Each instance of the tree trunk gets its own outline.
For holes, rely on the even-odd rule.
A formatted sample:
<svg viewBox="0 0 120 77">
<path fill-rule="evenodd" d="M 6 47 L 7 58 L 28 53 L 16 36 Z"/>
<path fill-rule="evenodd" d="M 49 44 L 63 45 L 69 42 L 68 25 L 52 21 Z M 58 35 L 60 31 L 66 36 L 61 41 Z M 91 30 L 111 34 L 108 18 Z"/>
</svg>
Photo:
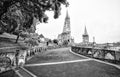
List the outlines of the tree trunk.
<svg viewBox="0 0 120 77">
<path fill-rule="evenodd" d="M 17 38 L 15 43 L 17 43 L 20 35 L 18 33 Z"/>
</svg>

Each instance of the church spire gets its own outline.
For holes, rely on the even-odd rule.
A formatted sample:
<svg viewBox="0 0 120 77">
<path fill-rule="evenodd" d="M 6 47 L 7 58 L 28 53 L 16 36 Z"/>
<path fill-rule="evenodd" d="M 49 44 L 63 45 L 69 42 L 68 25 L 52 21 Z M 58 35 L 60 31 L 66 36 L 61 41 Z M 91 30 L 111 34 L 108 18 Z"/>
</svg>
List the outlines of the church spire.
<svg viewBox="0 0 120 77">
<path fill-rule="evenodd" d="M 85 25 L 84 35 L 88 35 L 87 30 Z"/>
<path fill-rule="evenodd" d="M 64 32 L 71 32 L 70 27 L 70 18 L 68 12 L 68 10 L 66 10 L 66 15 L 64 24 L 63 31 Z"/>
<path fill-rule="evenodd" d="M 64 19 L 70 19 L 68 12 L 68 9 L 66 12 L 66 18 Z"/>
</svg>

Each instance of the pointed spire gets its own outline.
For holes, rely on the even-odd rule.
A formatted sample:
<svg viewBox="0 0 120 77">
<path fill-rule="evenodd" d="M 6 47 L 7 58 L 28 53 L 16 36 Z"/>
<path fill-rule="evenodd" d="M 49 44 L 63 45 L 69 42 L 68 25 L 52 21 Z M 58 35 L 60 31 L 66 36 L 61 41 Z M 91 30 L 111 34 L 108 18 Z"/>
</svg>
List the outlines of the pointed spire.
<svg viewBox="0 0 120 77">
<path fill-rule="evenodd" d="M 88 35 L 87 30 L 85 25 L 84 35 Z"/>
<path fill-rule="evenodd" d="M 93 42 L 95 42 L 95 37 L 93 37 Z"/>
<path fill-rule="evenodd" d="M 70 27 L 70 18 L 68 14 L 68 10 L 67 8 L 66 13 L 65 22 L 64 23 L 63 32 L 71 32 Z"/>
<path fill-rule="evenodd" d="M 68 9 L 67 8 L 66 15 L 66 19 L 69 19 L 70 18 L 68 13 Z"/>
</svg>

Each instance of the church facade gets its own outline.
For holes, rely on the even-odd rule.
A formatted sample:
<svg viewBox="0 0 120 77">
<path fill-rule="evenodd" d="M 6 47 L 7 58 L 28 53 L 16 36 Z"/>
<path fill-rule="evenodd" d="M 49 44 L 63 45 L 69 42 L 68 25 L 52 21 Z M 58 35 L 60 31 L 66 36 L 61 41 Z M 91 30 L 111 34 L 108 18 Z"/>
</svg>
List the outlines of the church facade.
<svg viewBox="0 0 120 77">
<path fill-rule="evenodd" d="M 67 42 L 69 44 L 70 44 L 74 43 L 74 39 L 72 38 L 71 33 L 70 22 L 70 18 L 68 14 L 68 10 L 66 13 L 65 21 L 64 24 L 63 31 L 60 35 L 59 33 L 57 40 L 58 39 L 59 44 L 63 45 L 63 44 Z"/>
</svg>

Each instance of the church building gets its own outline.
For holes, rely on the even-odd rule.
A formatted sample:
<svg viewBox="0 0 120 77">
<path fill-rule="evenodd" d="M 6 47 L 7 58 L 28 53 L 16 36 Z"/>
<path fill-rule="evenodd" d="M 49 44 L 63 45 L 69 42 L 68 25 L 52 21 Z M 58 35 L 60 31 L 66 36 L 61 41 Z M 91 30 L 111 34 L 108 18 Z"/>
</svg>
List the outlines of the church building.
<svg viewBox="0 0 120 77">
<path fill-rule="evenodd" d="M 59 44 L 62 44 L 66 42 L 69 44 L 71 44 L 75 41 L 74 40 L 71 36 L 71 32 L 70 23 L 70 18 L 68 14 L 68 11 L 66 11 L 66 15 L 64 24 L 63 31 L 62 33 L 58 35 L 58 40 Z"/>
<path fill-rule="evenodd" d="M 86 25 L 85 28 L 83 36 L 82 34 L 83 40 L 83 42 L 81 43 L 85 44 L 89 44 L 89 36 L 87 32 Z"/>
</svg>

